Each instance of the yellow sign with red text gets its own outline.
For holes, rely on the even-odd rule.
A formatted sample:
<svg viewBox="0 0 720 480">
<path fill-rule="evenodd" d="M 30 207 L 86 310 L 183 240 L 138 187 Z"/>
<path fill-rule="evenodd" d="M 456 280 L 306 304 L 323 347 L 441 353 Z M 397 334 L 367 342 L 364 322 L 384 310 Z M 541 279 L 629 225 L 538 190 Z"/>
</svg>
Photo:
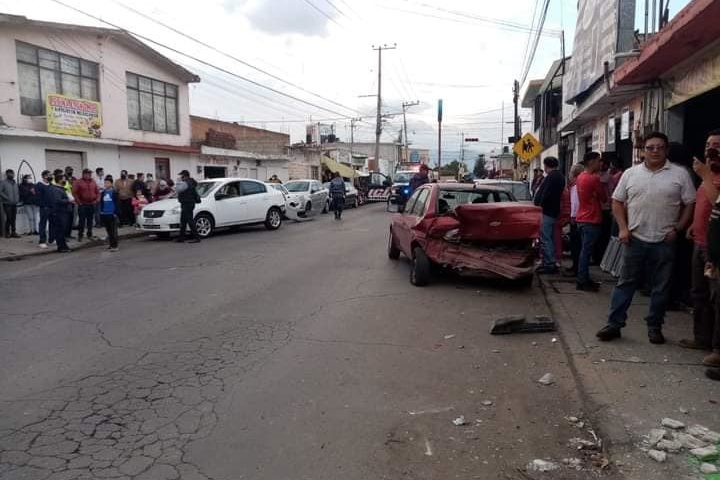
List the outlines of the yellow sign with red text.
<svg viewBox="0 0 720 480">
<path fill-rule="evenodd" d="M 46 108 L 47 130 L 50 133 L 96 138 L 101 137 L 102 120 L 101 115 L 101 104 L 94 101 L 79 99 L 57 94 L 49 94 L 47 98 Z"/>
</svg>

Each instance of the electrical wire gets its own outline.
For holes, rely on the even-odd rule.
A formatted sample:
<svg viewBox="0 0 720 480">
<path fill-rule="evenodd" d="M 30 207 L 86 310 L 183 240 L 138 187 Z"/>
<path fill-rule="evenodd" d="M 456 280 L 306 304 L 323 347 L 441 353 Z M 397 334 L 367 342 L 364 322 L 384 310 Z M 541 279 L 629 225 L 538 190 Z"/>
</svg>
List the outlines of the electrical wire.
<svg viewBox="0 0 720 480">
<path fill-rule="evenodd" d="M 545 0 L 544 7 L 542 13 L 538 22 L 538 32 L 535 38 L 531 52 L 527 63 L 525 67 L 520 85 L 524 84 L 535 57 L 541 34 L 546 19 L 549 6 L 550 0 Z"/>
<path fill-rule="evenodd" d="M 284 79 L 233 55 L 219 49 L 186 33 L 171 26 L 134 8 L 129 6 L 118 0 L 111 0 L 112 2 L 141 17 L 165 28 L 208 49 L 248 67 L 296 89 L 314 96 L 334 105 L 344 108 L 352 112 L 357 113 L 355 109 L 342 104 L 309 90 L 290 81 Z"/>
<path fill-rule="evenodd" d="M 324 11 L 318 7 L 310 0 L 302 0 L 309 5 L 315 10 L 328 19 L 334 23 L 341 27 L 343 27 L 342 25 L 331 16 L 329 15 Z"/>
<path fill-rule="evenodd" d="M 151 43 L 172 52 L 222 72 L 259 87 L 270 91 L 274 93 L 291 99 L 321 110 L 337 115 L 342 115 L 350 119 L 349 116 L 332 109 L 325 107 L 316 104 L 279 90 L 273 88 L 238 74 L 186 53 L 153 39 L 121 27 L 117 25 L 87 12 L 81 10 L 60 0 L 49 0 L 71 10 L 117 29 L 120 31 Z"/>
</svg>

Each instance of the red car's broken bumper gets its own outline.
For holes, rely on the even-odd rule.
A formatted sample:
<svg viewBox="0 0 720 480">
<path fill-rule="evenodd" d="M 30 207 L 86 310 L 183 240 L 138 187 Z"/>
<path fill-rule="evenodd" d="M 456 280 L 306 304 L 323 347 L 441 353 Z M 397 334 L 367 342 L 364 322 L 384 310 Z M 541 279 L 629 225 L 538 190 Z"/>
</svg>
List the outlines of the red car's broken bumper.
<svg viewBox="0 0 720 480">
<path fill-rule="evenodd" d="M 426 253 L 430 260 L 462 275 L 484 278 L 502 278 L 512 280 L 520 280 L 532 276 L 534 272 L 534 265 L 536 257 L 536 250 L 532 248 L 522 249 L 507 249 L 500 247 L 491 248 L 469 245 L 452 243 L 443 239 L 429 239 L 426 245 Z"/>
</svg>

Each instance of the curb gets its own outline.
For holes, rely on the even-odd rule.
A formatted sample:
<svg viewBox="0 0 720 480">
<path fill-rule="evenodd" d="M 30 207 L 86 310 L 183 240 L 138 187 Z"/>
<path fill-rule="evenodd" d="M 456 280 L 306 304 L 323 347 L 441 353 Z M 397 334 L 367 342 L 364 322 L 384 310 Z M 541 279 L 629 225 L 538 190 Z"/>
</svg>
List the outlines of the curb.
<svg viewBox="0 0 720 480">
<path fill-rule="evenodd" d="M 586 407 L 586 414 L 591 421 L 593 428 L 603 440 L 603 451 L 612 458 L 612 445 L 618 446 L 632 444 L 632 440 L 619 416 L 612 414 L 612 404 L 601 400 L 603 394 L 602 390 L 603 380 L 601 374 L 595 370 L 581 363 L 589 353 L 585 345 L 582 341 L 576 323 L 554 291 L 548 280 L 538 275 L 538 282 L 544 298 L 549 310 L 560 326 L 559 335 L 569 361 L 569 366 L 575 380 L 581 400 Z"/>
<path fill-rule="evenodd" d="M 10 262 L 17 261 L 27 258 L 56 253 L 56 250 L 48 248 L 41 250 L 26 253 L 16 254 L 8 254 L 6 255 L 0 254 L 0 261 Z M 106 241 L 98 240 L 96 241 L 87 241 L 79 244 L 73 247 L 73 251 L 102 246 L 106 245 Z M 130 239 L 146 236 L 145 232 L 129 232 L 131 233 L 124 234 L 119 237 L 119 240 Z"/>
</svg>

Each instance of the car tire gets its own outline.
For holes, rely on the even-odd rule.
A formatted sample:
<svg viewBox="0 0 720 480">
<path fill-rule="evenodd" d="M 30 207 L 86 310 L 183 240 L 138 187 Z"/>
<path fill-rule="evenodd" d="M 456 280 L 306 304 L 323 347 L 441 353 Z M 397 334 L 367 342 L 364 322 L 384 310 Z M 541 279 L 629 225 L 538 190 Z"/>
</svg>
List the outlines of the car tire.
<svg viewBox="0 0 720 480">
<path fill-rule="evenodd" d="M 267 213 L 265 222 L 264 223 L 266 229 L 271 230 L 275 230 L 279 229 L 282 224 L 282 212 L 276 207 L 271 207 Z"/>
<path fill-rule="evenodd" d="M 214 219 L 210 214 L 206 213 L 200 213 L 194 219 L 197 232 L 198 236 L 203 239 L 211 236 L 215 228 L 214 223 Z"/>
<path fill-rule="evenodd" d="M 395 244 L 394 237 L 391 229 L 388 236 L 388 257 L 393 260 L 399 259 L 401 253 L 399 249 Z"/>
<path fill-rule="evenodd" d="M 418 287 L 427 285 L 429 283 L 431 274 L 431 265 L 429 260 L 423 250 L 419 247 L 415 247 L 413 250 L 413 257 L 411 261 L 412 262 L 410 274 L 410 283 Z"/>
</svg>

